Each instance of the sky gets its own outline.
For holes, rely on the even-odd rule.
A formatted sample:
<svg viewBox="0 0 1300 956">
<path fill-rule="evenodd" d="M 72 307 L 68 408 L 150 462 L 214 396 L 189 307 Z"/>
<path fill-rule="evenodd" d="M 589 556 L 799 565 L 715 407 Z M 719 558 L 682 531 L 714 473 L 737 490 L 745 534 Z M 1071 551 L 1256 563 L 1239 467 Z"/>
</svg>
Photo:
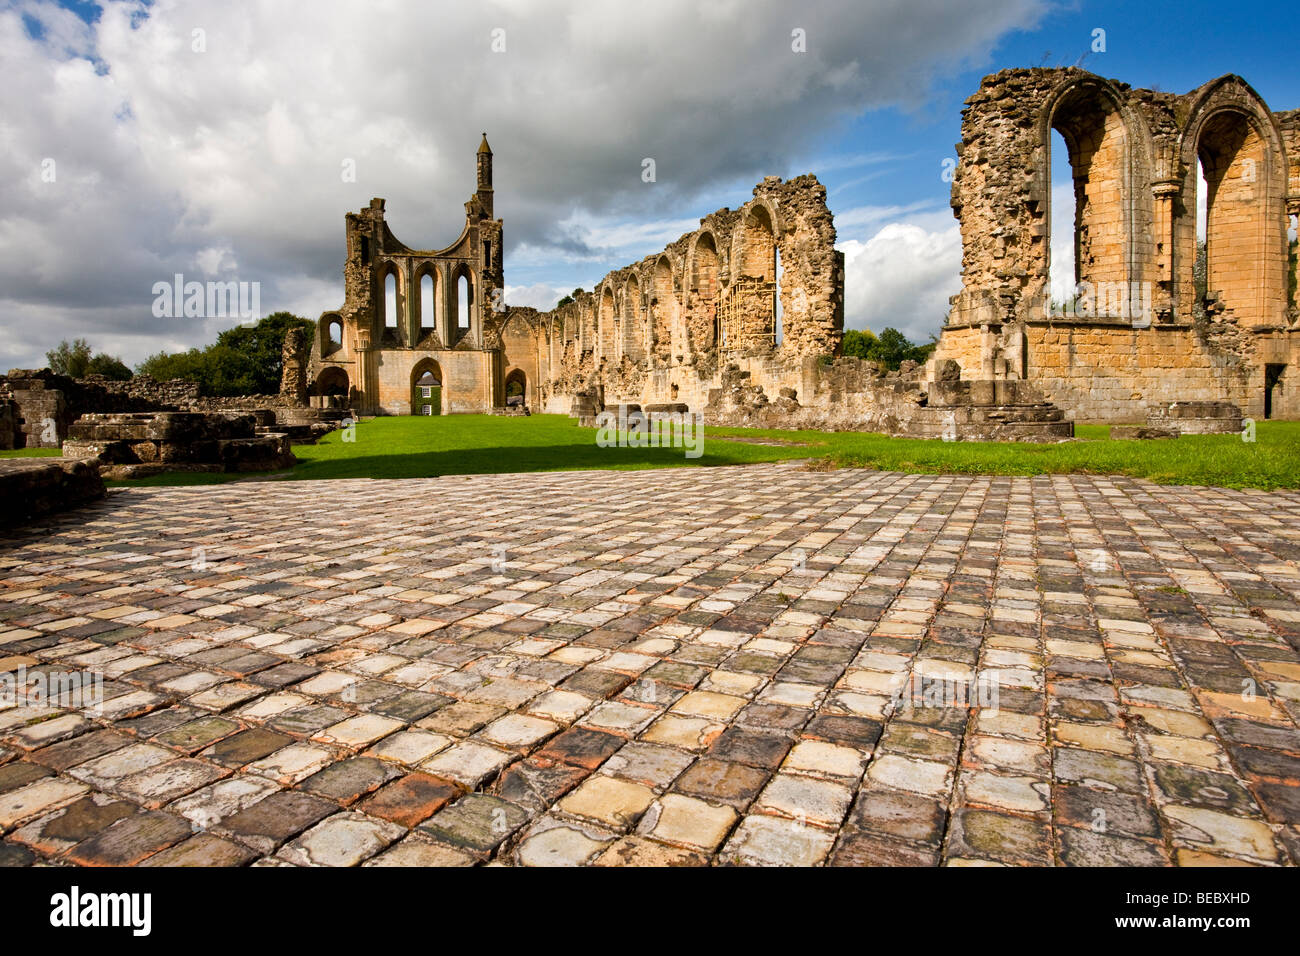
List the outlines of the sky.
<svg viewBox="0 0 1300 956">
<path fill-rule="evenodd" d="M 825 184 L 846 263 L 846 328 L 900 329 L 919 342 L 937 333 L 960 282 L 960 238 L 948 202 L 962 103 L 985 75 L 1007 67 L 1079 65 L 1135 86 L 1185 93 L 1224 73 L 1241 73 L 1276 111 L 1300 106 L 1290 4 L 1124 3 L 1051 0 L 863 0 L 832 3 L 740 0 L 396 2 L 256 0 L 66 3 L 0 0 L 0 307 L 0 370 L 43 365 L 45 351 L 73 336 L 134 365 L 153 353 L 204 345 L 238 319 L 155 316 L 155 284 L 174 280 L 257 282 L 261 314 L 285 309 L 313 319 L 343 302 L 344 215 L 382 195 L 393 233 L 412 248 L 442 248 L 458 237 L 474 182 L 475 151 L 485 130 L 494 153 L 496 212 L 504 221 L 506 303 L 548 308 L 562 295 L 662 248 L 719 206 L 741 206 L 762 176 L 813 173 Z M 1055 241 L 1053 277 L 1070 273 L 1068 241 Z M 1059 149 L 1054 154 L 1054 191 L 1070 196 Z M 643 181 L 645 159 L 654 159 L 654 182 Z M 1052 235 L 1069 235 L 1070 223 L 1057 218 Z"/>
</svg>

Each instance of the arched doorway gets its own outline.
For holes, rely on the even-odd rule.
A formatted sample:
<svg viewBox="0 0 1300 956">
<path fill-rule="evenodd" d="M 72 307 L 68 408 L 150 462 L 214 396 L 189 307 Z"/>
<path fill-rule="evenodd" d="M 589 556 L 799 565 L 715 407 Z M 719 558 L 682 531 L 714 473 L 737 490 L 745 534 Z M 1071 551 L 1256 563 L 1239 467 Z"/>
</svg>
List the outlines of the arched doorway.
<svg viewBox="0 0 1300 956">
<path fill-rule="evenodd" d="M 504 390 L 506 407 L 521 407 L 527 404 L 527 383 L 525 374 L 522 369 L 515 369 L 506 376 Z"/>
<path fill-rule="evenodd" d="M 316 380 L 315 393 L 321 396 L 331 396 L 346 400 L 349 393 L 349 381 L 347 373 L 343 368 L 336 366 L 330 366 L 323 369 Z"/>
<path fill-rule="evenodd" d="M 417 364 L 412 373 L 412 398 L 411 402 L 412 414 L 430 416 L 441 415 L 443 381 L 440 367 L 436 361 L 426 359 Z"/>
</svg>

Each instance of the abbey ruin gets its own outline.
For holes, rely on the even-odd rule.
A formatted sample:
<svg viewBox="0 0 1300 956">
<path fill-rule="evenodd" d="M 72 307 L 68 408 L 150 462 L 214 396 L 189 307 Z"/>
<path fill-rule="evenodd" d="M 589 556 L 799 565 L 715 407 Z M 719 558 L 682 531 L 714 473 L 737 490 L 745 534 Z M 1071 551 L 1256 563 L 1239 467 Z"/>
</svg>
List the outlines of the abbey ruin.
<svg viewBox="0 0 1300 956">
<path fill-rule="evenodd" d="M 320 317 L 314 342 L 285 367 L 295 390 L 317 404 L 346 403 L 362 414 L 431 414 L 528 408 L 576 415 L 617 404 L 699 411 L 712 423 L 869 429 L 907 435 L 1055 440 L 1072 435 L 1072 421 L 1136 422 L 1171 402 L 1230 403 L 1250 417 L 1300 417 L 1297 341 L 1296 262 L 1289 258 L 1289 230 L 1300 210 L 1300 110 L 1274 114 L 1240 76 L 1225 76 L 1185 95 L 1138 89 L 1077 69 L 1011 69 L 986 78 L 966 105 L 951 203 L 963 236 L 962 283 L 930 362 L 893 372 L 839 354 L 844 325 L 844 266 L 824 188 L 813 175 L 765 179 L 739 209 L 719 209 L 667 248 L 605 276 L 593 289 L 546 313 L 503 303 L 502 222 L 493 218 L 492 155 L 485 136 L 477 154 L 477 182 L 460 236 L 446 249 L 421 251 L 404 246 L 385 225 L 383 199 L 346 217 L 345 305 Z M 1062 304 L 1051 299 L 1051 137 L 1056 129 L 1068 144 L 1074 189 L 1076 296 Z M 1206 288 L 1196 286 L 1198 163 L 1207 183 Z"/>
<path fill-rule="evenodd" d="M 961 225 L 963 288 L 948 317 L 934 361 L 956 360 L 966 375 L 988 372 L 1026 380 L 1078 419 L 1105 422 L 1139 421 L 1148 406 L 1170 402 L 1231 402 L 1252 418 L 1300 418 L 1300 330 L 1297 326 L 1296 261 L 1288 258 L 1288 233 L 1300 212 L 1300 109 L 1274 114 L 1241 76 L 1226 75 L 1184 95 L 1137 89 L 1076 69 L 1014 69 L 987 76 L 965 110 L 951 205 Z M 1073 175 L 1077 303 L 1052 303 L 1049 282 L 1051 219 L 1069 212 L 1050 208 L 1051 131 L 1058 130 L 1067 145 Z M 1205 290 L 1196 287 L 1198 161 L 1206 181 Z"/>
</svg>

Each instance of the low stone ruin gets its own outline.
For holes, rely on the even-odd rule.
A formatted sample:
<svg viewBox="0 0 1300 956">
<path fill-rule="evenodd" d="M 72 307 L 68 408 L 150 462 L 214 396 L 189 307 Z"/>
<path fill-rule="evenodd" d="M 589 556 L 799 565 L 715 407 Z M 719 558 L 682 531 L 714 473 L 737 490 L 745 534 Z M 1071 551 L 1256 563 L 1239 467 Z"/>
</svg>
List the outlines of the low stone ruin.
<svg viewBox="0 0 1300 956">
<path fill-rule="evenodd" d="M 1165 402 L 1151 406 L 1147 413 L 1147 425 L 1152 428 L 1174 431 L 1180 434 L 1222 434 L 1241 433 L 1243 425 L 1243 411 L 1233 403 L 1218 401 Z"/>
<path fill-rule="evenodd" d="M 736 427 L 787 428 L 844 431 L 873 431 L 892 436 L 939 438 L 952 441 L 1011 441 L 1050 442 L 1071 439 L 1074 425 L 1060 408 L 1047 401 L 1027 382 L 1010 378 L 963 380 L 957 362 L 947 361 L 934 373 L 934 381 L 925 382 L 916 362 L 904 362 L 898 371 L 888 371 L 874 362 L 843 356 L 807 369 L 808 401 L 801 402 L 799 390 L 782 386 L 773 400 L 748 372 L 733 364 L 721 370 L 720 386 L 710 390 L 704 417 L 707 424 Z"/>
<path fill-rule="evenodd" d="M 71 426 L 70 435 L 63 447 L 65 457 L 97 461 L 105 477 L 112 479 L 140 478 L 165 472 L 204 472 L 209 473 L 266 471 L 290 467 L 298 461 L 291 452 L 289 436 L 282 432 L 258 432 L 255 415 L 184 412 L 85 414 Z"/>
<path fill-rule="evenodd" d="M 1175 429 L 1138 425 L 1112 425 L 1109 430 L 1109 437 L 1113 440 L 1162 440 L 1178 438 L 1180 433 Z"/>
<path fill-rule="evenodd" d="M 11 527 L 53 513 L 103 498 L 106 493 L 100 471 L 94 462 L 67 458 L 19 458 L 0 460 L 0 500 L 5 504 L 0 510 L 0 527 Z"/>
</svg>

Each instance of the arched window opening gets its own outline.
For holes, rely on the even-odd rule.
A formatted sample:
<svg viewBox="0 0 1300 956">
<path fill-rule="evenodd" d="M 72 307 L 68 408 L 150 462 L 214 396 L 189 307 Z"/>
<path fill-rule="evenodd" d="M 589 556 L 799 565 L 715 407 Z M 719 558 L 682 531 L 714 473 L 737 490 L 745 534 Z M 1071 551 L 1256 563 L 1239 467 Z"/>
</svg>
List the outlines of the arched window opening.
<svg viewBox="0 0 1300 956">
<path fill-rule="evenodd" d="M 394 273 L 390 272 L 384 278 L 384 306 L 385 328 L 396 331 L 398 322 L 397 281 Z"/>
<path fill-rule="evenodd" d="M 1049 281 L 1052 312 L 1056 314 L 1075 314 L 1078 305 L 1077 236 L 1077 193 L 1068 145 L 1058 128 L 1051 131 L 1050 164 L 1050 205 L 1051 211 Z"/>
<path fill-rule="evenodd" d="M 458 342 L 469 334 L 471 325 L 472 290 L 468 274 L 461 273 L 458 277 L 456 282 L 457 292 L 456 338 Z"/>
<path fill-rule="evenodd" d="M 774 321 L 774 346 L 780 346 L 783 340 L 783 329 L 782 325 L 783 315 L 783 307 L 780 294 L 783 275 L 783 268 L 778 249 L 774 249 L 775 265 L 775 281 L 774 296 L 775 300 Z"/>
<path fill-rule="evenodd" d="M 436 311 L 435 282 L 432 274 L 426 272 L 420 279 L 420 323 L 423 335 L 436 327 Z"/>
<path fill-rule="evenodd" d="M 1282 222 L 1272 219 L 1268 201 L 1270 155 L 1267 142 L 1250 118 L 1234 109 L 1216 113 L 1202 126 L 1197 144 L 1197 155 L 1204 178 L 1205 210 L 1205 309 L 1217 315 L 1230 314 L 1245 327 L 1278 321 L 1285 308 L 1281 301 L 1285 249 Z"/>
<path fill-rule="evenodd" d="M 620 324 L 618 318 L 614 296 L 612 290 L 607 286 L 602 289 L 599 301 L 599 310 L 597 318 L 597 331 L 599 339 L 600 356 L 610 361 L 617 360 L 617 345 Z"/>
<path fill-rule="evenodd" d="M 1064 96 L 1054 111 L 1049 142 L 1051 180 L 1049 198 L 1052 219 L 1048 224 L 1048 290 L 1055 311 L 1079 315 L 1135 319 L 1150 312 L 1146 297 L 1134 303 L 1129 266 L 1131 215 L 1128 209 L 1127 134 L 1122 114 L 1105 90 L 1082 84 Z"/>
<path fill-rule="evenodd" d="M 721 331 L 719 327 L 717 303 L 719 268 L 718 252 L 712 236 L 706 232 L 701 235 L 695 246 L 692 279 L 693 306 L 690 331 L 692 335 L 694 348 L 702 349 L 718 345 L 721 340 Z"/>
</svg>

